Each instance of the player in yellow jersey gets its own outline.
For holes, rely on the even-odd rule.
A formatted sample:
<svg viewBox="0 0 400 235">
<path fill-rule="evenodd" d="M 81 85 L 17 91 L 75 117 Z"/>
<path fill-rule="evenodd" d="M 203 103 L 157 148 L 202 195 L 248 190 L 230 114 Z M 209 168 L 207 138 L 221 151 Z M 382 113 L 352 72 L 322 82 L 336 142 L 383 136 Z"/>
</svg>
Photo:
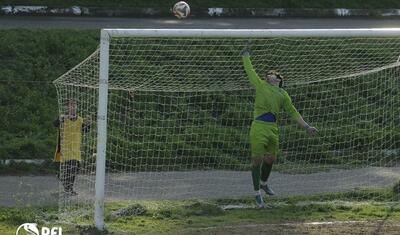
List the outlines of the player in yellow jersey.
<svg viewBox="0 0 400 235">
<path fill-rule="evenodd" d="M 90 118 L 85 120 L 77 114 L 77 102 L 70 98 L 66 103 L 68 111 L 67 115 L 62 115 L 57 119 L 55 120 L 54 125 L 59 129 L 58 136 L 57 146 L 54 161 L 60 163 L 60 171 L 59 178 L 63 185 L 65 193 L 72 195 L 78 194 L 73 190 L 73 186 L 80 167 L 81 157 L 81 149 L 82 135 L 89 131 L 91 122 Z"/>
<path fill-rule="evenodd" d="M 265 207 L 263 199 L 261 195 L 260 188 L 268 195 L 275 195 L 273 191 L 267 184 L 268 179 L 274 162 L 277 156 L 279 145 L 279 137 L 277 121 L 280 110 L 284 109 L 291 119 L 298 123 L 302 127 L 310 134 L 315 134 L 317 129 L 307 124 L 293 105 L 290 97 L 286 91 L 282 88 L 283 82 L 283 77 L 276 71 L 272 70 L 267 72 L 265 78 L 261 79 L 253 68 L 250 58 L 250 49 L 246 47 L 242 54 L 244 68 L 252 85 L 255 89 L 254 119 L 253 119 L 250 130 L 250 140 L 252 160 L 252 176 L 253 184 L 257 206 L 261 208 Z"/>
</svg>

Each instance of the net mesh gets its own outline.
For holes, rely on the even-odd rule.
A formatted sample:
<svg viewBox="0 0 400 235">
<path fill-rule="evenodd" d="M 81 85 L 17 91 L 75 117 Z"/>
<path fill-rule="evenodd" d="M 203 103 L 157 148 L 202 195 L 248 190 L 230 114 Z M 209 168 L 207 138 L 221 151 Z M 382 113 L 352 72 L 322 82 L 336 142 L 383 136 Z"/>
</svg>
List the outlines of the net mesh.
<svg viewBox="0 0 400 235">
<path fill-rule="evenodd" d="M 361 189 L 380 189 L 390 187 L 400 179 L 400 78 L 400 70 L 398 60 L 400 53 L 400 38 L 250 38 L 144 38 L 122 37 L 110 40 L 108 117 L 106 163 L 106 202 L 130 200 L 195 199 L 229 198 L 246 197 L 253 194 L 250 170 L 250 147 L 248 135 L 251 122 L 255 92 L 249 82 L 242 65 L 241 52 L 247 44 L 252 48 L 252 63 L 261 78 L 269 69 L 278 69 L 285 78 L 285 89 L 306 121 L 319 129 L 318 136 L 309 136 L 283 113 L 279 121 L 280 139 L 280 151 L 269 182 L 280 197 L 326 193 L 351 192 Z M 95 119 L 97 113 L 99 66 L 99 51 L 95 51 L 90 57 L 55 81 L 57 89 L 61 115 L 66 113 L 65 102 L 72 98 L 77 100 L 79 117 Z M 94 197 L 97 126 L 93 121 L 90 132 L 83 134 L 81 149 L 82 157 L 80 172 L 73 184 L 78 196 L 61 196 L 59 208 L 71 218 L 71 213 L 84 211 L 91 214 Z M 353 194 L 355 199 L 361 199 L 371 191 Z"/>
</svg>

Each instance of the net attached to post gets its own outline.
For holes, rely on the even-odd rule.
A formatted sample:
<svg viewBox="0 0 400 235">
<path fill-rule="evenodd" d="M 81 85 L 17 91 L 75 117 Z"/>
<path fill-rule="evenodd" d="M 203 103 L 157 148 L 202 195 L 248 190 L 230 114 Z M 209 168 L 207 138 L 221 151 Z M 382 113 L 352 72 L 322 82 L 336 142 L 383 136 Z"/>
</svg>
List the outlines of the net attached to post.
<svg viewBox="0 0 400 235">
<path fill-rule="evenodd" d="M 269 182 L 279 197 L 353 192 L 353 198 L 359 200 L 377 190 L 391 187 L 400 179 L 400 109 L 400 70 L 398 60 L 400 53 L 400 37 L 389 37 L 323 38 L 313 37 L 241 38 L 117 37 L 110 40 L 108 116 L 106 163 L 106 206 L 115 202 L 122 203 L 141 200 L 230 199 L 253 196 L 250 168 L 249 128 L 251 123 L 255 90 L 250 85 L 242 65 L 241 52 L 247 44 L 252 48 L 252 63 L 261 78 L 269 69 L 278 69 L 285 78 L 285 89 L 304 119 L 319 129 L 318 136 L 309 136 L 282 113 L 280 121 L 280 151 Z M 66 112 L 62 105 L 70 98 L 77 100 L 80 117 L 96 117 L 98 99 L 99 51 L 97 51 L 79 65 L 55 81 L 58 93 L 61 115 Z M 82 160 L 74 187 L 78 195 L 60 197 L 60 207 L 68 219 L 75 214 L 92 216 L 92 208 L 94 196 L 97 124 L 93 122 L 91 130 L 82 136 Z M 332 198 L 340 199 L 342 193 Z"/>
</svg>

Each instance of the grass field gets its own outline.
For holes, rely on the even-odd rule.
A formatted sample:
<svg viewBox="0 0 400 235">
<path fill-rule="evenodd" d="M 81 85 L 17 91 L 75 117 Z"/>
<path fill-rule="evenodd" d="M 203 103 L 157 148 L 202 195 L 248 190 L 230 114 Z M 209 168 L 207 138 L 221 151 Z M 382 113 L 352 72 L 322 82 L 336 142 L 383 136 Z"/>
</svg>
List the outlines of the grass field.
<svg viewBox="0 0 400 235">
<path fill-rule="evenodd" d="M 271 198 L 267 200 L 268 209 L 254 209 L 252 198 L 245 198 L 234 200 L 197 200 L 175 201 L 142 201 L 111 203 L 107 204 L 106 221 L 109 234 L 239 234 L 257 234 L 261 233 L 296 234 L 314 234 L 323 233 L 338 234 L 342 233 L 351 234 L 395 234 L 400 225 L 400 207 L 398 191 L 391 189 L 379 191 L 372 191 L 361 201 L 354 201 L 354 193 L 330 194 L 306 197 Z M 70 222 L 89 225 L 74 226 L 58 222 L 58 211 L 56 207 L 30 207 L 28 208 L 0 208 L 0 234 L 8 235 L 15 234 L 16 227 L 23 223 L 34 222 L 42 226 L 62 226 L 65 234 L 93 234 L 91 216 L 77 216 Z M 331 200 L 339 197 L 343 200 Z"/>
<path fill-rule="evenodd" d="M 358 231 L 362 234 L 367 233 L 396 234 L 400 220 L 400 208 L 397 188 L 380 191 L 368 191 L 310 197 L 293 197 L 272 199 L 268 200 L 269 209 L 259 210 L 253 208 L 253 198 L 244 198 L 240 200 L 215 200 L 161 201 L 156 202 L 140 201 L 107 204 L 106 221 L 111 234 L 158 234 L 162 232 L 172 234 L 182 233 L 191 234 L 217 233 L 226 234 L 243 233 L 252 234 L 281 232 L 296 234 L 309 232 L 322 233 L 326 231 L 338 234 Z M 0 147 L 0 157 L 24 158 L 27 153 L 33 158 L 51 158 L 55 140 L 55 131 L 50 123 L 56 114 L 55 94 L 54 87 L 43 89 L 43 83 L 52 86 L 49 82 L 79 62 L 96 48 L 98 41 L 98 32 L 90 31 L 27 31 L 9 30 L 3 35 L 0 49 L 1 55 L 0 78 L 5 80 L 11 77 L 16 80 L 1 83 L 2 94 L 7 103 L 2 107 L 5 114 L 0 119 L 5 124 L 1 130 L 0 143 L 6 143 Z M 327 128 L 326 136 L 336 137 L 329 140 L 330 146 L 314 143 L 314 149 L 323 148 L 314 155 L 295 155 L 296 167 L 289 165 L 294 161 L 287 156 L 280 159 L 288 165 L 275 170 L 294 174 L 325 171 L 329 164 L 340 164 L 352 168 L 348 160 L 362 166 L 366 150 L 372 148 L 365 162 L 370 166 L 376 163 L 396 166 L 398 156 L 383 157 L 377 149 L 398 147 L 399 129 L 385 129 L 393 142 L 385 142 L 380 132 L 373 133 L 360 131 L 382 126 L 382 119 L 375 119 L 376 123 L 371 122 L 358 126 L 347 137 L 353 141 L 338 144 L 337 136 L 344 137 L 336 128 Z M 25 222 L 35 222 L 40 225 L 53 226 L 59 224 L 57 207 L 30 207 L 28 208 L 0 208 L 0 234 L 15 234 L 16 227 Z M 141 141 L 131 141 L 128 146 L 129 152 L 148 150 L 160 150 L 162 146 L 168 150 L 178 149 L 187 149 L 192 150 L 178 154 L 185 156 L 214 156 L 196 148 L 166 144 L 168 137 L 173 135 L 163 129 L 151 145 L 141 146 Z M 218 135 L 223 129 L 226 136 L 245 136 L 245 133 L 232 131 L 232 121 L 203 133 L 201 128 L 187 127 L 185 137 L 190 138 L 199 130 L 199 139 L 209 139 L 211 135 L 216 139 L 206 148 L 215 149 L 221 144 L 235 145 L 231 138 L 224 143 Z M 378 85 L 372 82 L 365 85 L 369 93 L 360 93 L 359 97 L 380 101 Z M 361 149 L 349 157 L 327 155 L 335 152 L 329 150 L 344 149 L 348 143 Z M 92 229 L 88 227 L 79 227 L 63 224 L 66 234 L 91 234 Z M 341 116 L 328 115 L 333 121 L 342 118 L 354 123 L 352 117 L 356 117 L 358 104 L 351 104 L 356 107 Z M 87 215 L 74 218 L 74 223 L 92 224 L 91 211 Z M 375 58 L 376 49 L 372 46 L 366 46 L 359 55 Z M 223 108 L 225 120 L 238 120 L 230 115 L 235 114 L 235 106 Z M 382 107 L 382 103 L 376 102 L 368 106 L 368 114 L 374 114 L 377 106 Z M 166 107 L 146 104 L 149 109 L 163 113 Z M 333 222 L 344 221 L 341 226 L 316 224 L 310 222 Z M 144 166 L 149 170 L 151 166 L 160 166 L 155 157 L 154 162 L 150 161 Z M 385 43 L 381 51 L 397 55 Z M 245 208 L 227 210 L 223 208 L 228 205 L 240 206 Z M 304 168 L 300 162 L 301 156 L 311 164 Z M 348 89 L 340 97 L 351 97 L 352 90 Z M 180 118 L 165 115 L 166 121 L 176 121 Z M 188 160 L 196 162 L 196 157 L 184 159 L 191 166 L 197 166 Z M 354 84 L 350 81 L 339 86 L 350 88 Z M 337 99 L 336 102 L 350 106 L 345 100 Z M 313 165 L 313 161 L 324 162 L 323 166 Z M 298 142 L 294 146 L 308 146 L 309 142 L 302 144 Z M 161 151 L 167 156 L 176 156 L 166 151 Z M 386 105 L 393 105 L 397 99 L 392 94 L 393 102 Z M 127 132 L 119 132 L 115 137 L 123 136 Z M 221 97 L 217 97 L 225 104 L 230 104 Z M 321 106 L 326 108 L 331 100 L 326 98 L 327 104 Z M 321 152 L 327 153 L 326 159 L 321 157 Z M 199 158 L 209 164 L 209 159 Z M 155 154 L 143 153 L 152 156 L 159 156 Z M 197 110 L 208 108 L 199 106 Z M 301 96 L 297 100 L 307 99 Z M 223 164 L 227 158 L 221 158 Z M 227 156 L 230 152 L 219 155 Z M 384 117 L 390 119 L 386 112 Z M 373 81 L 374 77 L 366 77 Z M 137 99 L 145 97 L 137 95 Z M 318 106 L 307 103 L 312 107 Z M 167 167 L 170 171 L 175 168 Z M 232 53 L 240 50 L 236 48 Z"/>
</svg>

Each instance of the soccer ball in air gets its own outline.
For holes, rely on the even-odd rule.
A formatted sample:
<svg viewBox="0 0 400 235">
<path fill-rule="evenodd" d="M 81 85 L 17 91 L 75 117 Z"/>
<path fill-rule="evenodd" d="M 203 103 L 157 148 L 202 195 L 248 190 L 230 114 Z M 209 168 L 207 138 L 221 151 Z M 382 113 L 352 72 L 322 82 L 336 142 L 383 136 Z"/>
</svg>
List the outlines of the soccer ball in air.
<svg viewBox="0 0 400 235">
<path fill-rule="evenodd" d="M 189 5 L 185 2 L 184 1 L 180 1 L 176 3 L 173 8 L 173 13 L 177 18 L 182 19 L 187 17 L 190 13 L 190 9 Z"/>
</svg>

